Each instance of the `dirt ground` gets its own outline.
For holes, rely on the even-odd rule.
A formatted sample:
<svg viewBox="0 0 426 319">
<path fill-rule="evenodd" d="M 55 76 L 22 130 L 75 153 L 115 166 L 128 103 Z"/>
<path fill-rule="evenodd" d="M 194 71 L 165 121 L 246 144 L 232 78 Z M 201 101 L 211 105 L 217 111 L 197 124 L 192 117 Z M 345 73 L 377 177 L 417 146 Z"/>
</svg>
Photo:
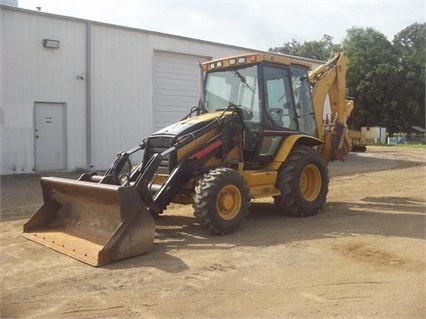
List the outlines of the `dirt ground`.
<svg viewBox="0 0 426 319">
<path fill-rule="evenodd" d="M 276 212 L 272 200 L 252 202 L 249 218 L 235 234 L 224 236 L 211 236 L 196 223 L 191 206 L 171 205 L 157 223 L 154 249 L 151 253 L 97 268 L 85 264 L 21 237 L 23 224 L 42 203 L 39 181 L 40 175 L 2 176 L 0 241 L 1 318 L 334 318 L 426 318 L 426 252 L 425 229 L 426 191 L 426 149 L 387 147 L 369 147 L 366 153 L 351 154 L 344 163 L 331 163 L 329 169 L 331 178 L 328 202 L 317 216 L 299 219 L 285 217 Z M 77 174 L 64 174 L 69 178 L 75 178 Z"/>
</svg>

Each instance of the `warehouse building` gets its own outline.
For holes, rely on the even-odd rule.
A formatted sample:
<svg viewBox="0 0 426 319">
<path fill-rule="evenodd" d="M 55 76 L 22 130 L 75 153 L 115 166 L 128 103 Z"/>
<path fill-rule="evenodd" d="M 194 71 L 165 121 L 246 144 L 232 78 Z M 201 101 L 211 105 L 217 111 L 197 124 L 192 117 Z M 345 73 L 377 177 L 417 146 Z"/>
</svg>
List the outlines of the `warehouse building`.
<svg viewBox="0 0 426 319">
<path fill-rule="evenodd" d="M 26 173 L 53 170 L 71 170 L 90 167 L 100 170 L 106 169 L 119 151 L 128 149 L 138 144 L 152 132 L 178 120 L 185 116 L 193 105 L 197 105 L 200 93 L 200 72 L 197 63 L 215 58 L 253 52 L 249 49 L 183 37 L 29 10 L 4 5 L 0 5 L 0 125 L 1 143 L 0 154 L 1 174 Z"/>
</svg>

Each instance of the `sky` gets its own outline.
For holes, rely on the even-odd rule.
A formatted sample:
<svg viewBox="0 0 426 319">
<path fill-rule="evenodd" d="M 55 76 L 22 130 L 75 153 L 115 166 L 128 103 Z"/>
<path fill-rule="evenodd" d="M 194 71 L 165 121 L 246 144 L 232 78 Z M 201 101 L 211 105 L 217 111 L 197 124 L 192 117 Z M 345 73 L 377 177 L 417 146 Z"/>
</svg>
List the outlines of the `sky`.
<svg viewBox="0 0 426 319">
<path fill-rule="evenodd" d="M 426 0 L 405 0 L 401 1 L 383 0 L 312 0 L 308 1 L 300 0 L 263 0 L 253 1 L 231 0 L 167 0 L 18 0 L 19 7 L 34 10 L 40 6 L 42 12 L 46 12 L 159 32 L 187 37 L 265 51 L 272 47 L 278 47 L 294 39 L 300 43 L 307 41 L 319 41 L 326 34 L 333 37 L 333 43 L 340 43 L 346 35 L 346 31 L 353 27 L 370 27 L 383 34 L 391 41 L 396 34 L 412 24 L 426 22 Z"/>
</svg>

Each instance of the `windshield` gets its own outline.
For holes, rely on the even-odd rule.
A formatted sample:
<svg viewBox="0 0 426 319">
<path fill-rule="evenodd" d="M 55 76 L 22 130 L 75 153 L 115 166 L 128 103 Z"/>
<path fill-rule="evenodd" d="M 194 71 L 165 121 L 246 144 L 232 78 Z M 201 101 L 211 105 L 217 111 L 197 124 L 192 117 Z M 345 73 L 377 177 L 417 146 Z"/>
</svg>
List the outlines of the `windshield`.
<svg viewBox="0 0 426 319">
<path fill-rule="evenodd" d="M 258 85 L 257 66 L 251 66 L 244 68 L 237 68 L 208 73 L 206 81 L 205 103 L 205 107 L 208 112 L 213 112 L 219 109 L 224 109 L 231 105 L 233 105 L 246 108 L 255 116 L 259 117 L 259 108 Z"/>
</svg>

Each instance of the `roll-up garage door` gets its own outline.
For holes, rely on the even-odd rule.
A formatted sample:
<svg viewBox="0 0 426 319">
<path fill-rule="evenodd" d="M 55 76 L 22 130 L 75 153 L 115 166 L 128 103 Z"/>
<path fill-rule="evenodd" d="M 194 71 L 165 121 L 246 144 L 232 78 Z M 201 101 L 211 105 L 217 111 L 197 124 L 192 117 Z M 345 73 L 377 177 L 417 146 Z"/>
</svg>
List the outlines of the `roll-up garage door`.
<svg viewBox="0 0 426 319">
<path fill-rule="evenodd" d="M 197 63 L 206 61 L 210 58 L 205 57 L 160 51 L 155 51 L 154 60 L 154 118 L 153 129 L 156 131 L 180 120 L 187 115 L 192 107 L 198 105 L 200 93 L 200 72 Z"/>
</svg>

